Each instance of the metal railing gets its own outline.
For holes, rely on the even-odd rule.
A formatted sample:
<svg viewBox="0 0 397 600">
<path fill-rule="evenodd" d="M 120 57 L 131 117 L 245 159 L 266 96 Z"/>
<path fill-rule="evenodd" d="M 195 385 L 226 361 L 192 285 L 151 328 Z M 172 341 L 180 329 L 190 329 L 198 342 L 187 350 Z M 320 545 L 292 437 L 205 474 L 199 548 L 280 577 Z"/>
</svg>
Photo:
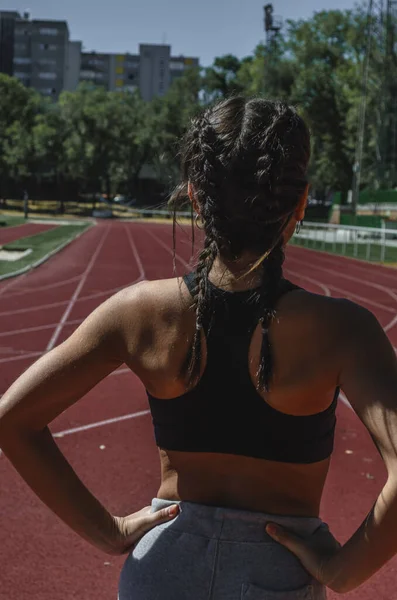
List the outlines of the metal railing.
<svg viewBox="0 0 397 600">
<path fill-rule="evenodd" d="M 305 222 L 299 234 L 294 235 L 292 243 L 305 247 L 376 262 L 397 262 L 397 221 L 394 229 L 390 224 L 383 223 L 383 227 L 379 228 L 363 227 L 313 222 Z M 117 208 L 125 208 L 125 212 L 131 217 L 142 218 L 161 218 L 172 219 L 172 211 L 162 208 L 156 209 L 138 209 L 131 206 L 121 206 Z M 181 211 L 176 213 L 178 218 L 191 218 L 191 212 Z"/>
<path fill-rule="evenodd" d="M 114 204 L 114 202 L 111 206 L 113 211 L 123 213 L 127 215 L 132 218 L 156 218 L 156 217 L 169 219 L 173 219 L 173 211 L 169 209 L 164 208 L 152 209 L 141 209 L 135 208 L 131 206 L 120 204 Z M 187 211 L 177 211 L 175 215 L 179 218 L 191 218 L 191 212 Z"/>
<path fill-rule="evenodd" d="M 380 228 L 360 227 L 325 223 L 305 222 L 299 234 L 295 234 L 292 240 L 294 244 L 305 247 L 363 259 L 368 261 L 383 262 L 397 262 L 397 224 L 396 229 L 384 226 Z"/>
</svg>

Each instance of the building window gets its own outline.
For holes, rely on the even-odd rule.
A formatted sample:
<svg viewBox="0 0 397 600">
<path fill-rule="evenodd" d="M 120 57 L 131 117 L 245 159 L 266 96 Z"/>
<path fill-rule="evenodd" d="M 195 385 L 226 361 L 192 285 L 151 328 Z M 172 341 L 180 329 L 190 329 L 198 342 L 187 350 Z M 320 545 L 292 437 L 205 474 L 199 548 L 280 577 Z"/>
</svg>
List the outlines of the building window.
<svg viewBox="0 0 397 600">
<path fill-rule="evenodd" d="M 138 69 L 139 67 L 139 62 L 135 61 L 127 61 L 126 63 L 126 67 L 129 69 Z"/>
<path fill-rule="evenodd" d="M 57 50 L 57 46 L 52 44 L 42 43 L 39 45 L 40 50 L 47 51 L 55 51 Z"/>
<path fill-rule="evenodd" d="M 131 74 L 128 75 L 128 79 L 129 81 L 133 81 L 135 79 L 135 75 L 131 73 Z"/>
<path fill-rule="evenodd" d="M 53 72 L 40 72 L 37 76 L 41 79 L 51 80 L 55 80 L 57 78 L 57 74 Z"/>
<path fill-rule="evenodd" d="M 51 96 L 56 94 L 56 89 L 54 88 L 43 88 L 39 90 L 41 94 L 48 96 Z"/>
<path fill-rule="evenodd" d="M 27 45 L 22 43 L 15 43 L 14 45 L 14 49 L 16 50 L 23 51 L 27 50 Z"/>
<path fill-rule="evenodd" d="M 39 31 L 40 35 L 46 35 L 53 36 L 57 36 L 59 32 L 59 30 L 55 28 L 40 28 Z"/>
<path fill-rule="evenodd" d="M 19 79 L 25 79 L 29 78 L 29 74 L 28 73 L 20 72 L 14 72 L 14 76 Z"/>
<path fill-rule="evenodd" d="M 24 36 L 29 34 L 29 31 L 24 29 L 16 28 L 15 31 L 15 35 L 18 36 Z"/>
<path fill-rule="evenodd" d="M 176 61 L 171 61 L 170 64 L 170 70 L 177 71 L 183 71 L 185 67 L 183 63 L 184 62 Z"/>
<path fill-rule="evenodd" d="M 85 61 L 87 65 L 99 67 L 104 67 L 105 65 L 104 61 L 102 59 L 96 58 L 87 58 Z"/>
<path fill-rule="evenodd" d="M 88 79 L 92 80 L 96 78 L 97 74 L 96 72 L 87 70 L 82 70 L 80 73 L 80 78 L 83 79 Z"/>
<path fill-rule="evenodd" d="M 41 66 L 48 65 L 52 66 L 56 65 L 56 61 L 57 60 L 48 58 L 44 58 L 38 60 L 39 65 L 43 65 Z"/>
<path fill-rule="evenodd" d="M 18 57 L 14 57 L 14 59 L 13 61 L 15 65 L 27 65 L 31 64 L 31 59 L 29 58 Z"/>
</svg>

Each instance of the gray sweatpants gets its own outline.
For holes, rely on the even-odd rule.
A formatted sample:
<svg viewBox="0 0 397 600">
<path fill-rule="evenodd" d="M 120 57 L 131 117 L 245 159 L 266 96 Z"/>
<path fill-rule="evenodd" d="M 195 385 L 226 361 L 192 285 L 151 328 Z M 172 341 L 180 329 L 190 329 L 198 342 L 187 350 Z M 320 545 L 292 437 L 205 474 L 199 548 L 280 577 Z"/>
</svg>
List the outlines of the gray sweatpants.
<svg viewBox="0 0 397 600">
<path fill-rule="evenodd" d="M 320 519 L 312 518 L 278 516 L 239 510 L 220 508 L 185 502 L 181 502 L 179 515 L 172 521 L 154 528 L 142 538 L 128 557 L 122 570 L 119 585 L 119 600 L 326 600 L 325 588 L 312 579 L 299 562 L 289 551 L 272 540 L 265 532 L 265 524 L 270 521 L 280 524 L 303 536 L 310 536 L 320 527 L 327 527 Z M 176 503 L 154 499 L 151 506 L 154 511 Z"/>
</svg>

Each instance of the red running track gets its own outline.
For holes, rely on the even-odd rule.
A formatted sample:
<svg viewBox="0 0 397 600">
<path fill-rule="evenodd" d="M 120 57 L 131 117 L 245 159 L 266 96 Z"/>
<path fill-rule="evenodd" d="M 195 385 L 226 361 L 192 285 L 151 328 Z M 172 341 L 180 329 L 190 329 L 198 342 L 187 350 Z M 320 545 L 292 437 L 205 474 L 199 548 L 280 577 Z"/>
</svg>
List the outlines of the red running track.
<svg viewBox="0 0 397 600">
<path fill-rule="evenodd" d="M 173 276 L 172 251 L 172 233 L 170 225 L 112 222 L 102 222 L 36 270 L 12 280 L 0 282 L 0 393 L 41 354 L 67 337 L 90 311 L 120 288 L 140 280 Z M 126 514 L 147 504 L 155 494 L 159 479 L 159 468 L 146 397 L 142 386 L 134 375 L 122 368 L 107 378 L 76 405 L 58 418 L 52 426 L 61 448 L 84 481 L 114 514 Z M 102 600 L 116 599 L 117 579 L 123 560 L 103 555 L 81 541 L 42 506 L 16 474 L 5 458 L 0 456 L 0 565 L 0 600 L 71 600 L 75 598 Z M 349 407 L 340 401 L 335 451 L 322 505 L 322 515 L 342 542 L 350 536 L 372 505 L 385 480 L 384 467 L 365 429 Z M 287 252 L 286 275 L 312 292 L 350 298 L 368 307 L 376 314 L 394 344 L 397 348 L 397 274 L 395 270 L 292 247 Z M 396 600 L 397 562 L 396 558 L 364 587 L 347 596 L 353 600 Z M 177 270 L 180 275 L 189 267 L 191 245 L 187 234 L 180 232 L 177 250 Z M 328 598 L 336 600 L 337 595 L 330 593 Z"/>
<path fill-rule="evenodd" d="M 10 243 L 25 237 L 31 236 L 53 229 L 56 225 L 44 224 L 29 223 L 16 226 L 3 228 L 2 226 L 0 229 L 0 246 L 6 244 Z"/>
</svg>

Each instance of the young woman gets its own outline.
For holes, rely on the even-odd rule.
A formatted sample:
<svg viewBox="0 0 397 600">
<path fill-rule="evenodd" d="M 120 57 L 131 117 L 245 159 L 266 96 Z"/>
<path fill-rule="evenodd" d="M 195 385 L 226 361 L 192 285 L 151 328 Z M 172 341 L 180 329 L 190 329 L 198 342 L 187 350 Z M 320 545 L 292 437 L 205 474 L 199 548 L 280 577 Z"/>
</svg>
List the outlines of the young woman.
<svg viewBox="0 0 397 600">
<path fill-rule="evenodd" d="M 67 341 L 43 357 L 15 382 L 0 401 L 0 446 L 27 483 L 58 516 L 87 541 L 109 553 L 129 553 L 120 577 L 119 600 L 288 600 L 325 598 L 325 586 L 342 593 L 358 587 L 397 553 L 397 366 L 395 354 L 384 332 L 372 314 L 353 303 L 310 294 L 282 279 L 284 248 L 305 213 L 310 140 L 306 125 L 291 107 L 259 99 L 235 98 L 218 103 L 193 122 L 182 149 L 183 181 L 173 199 L 189 196 L 206 239 L 195 273 L 182 278 L 141 283 L 119 293 L 94 311 Z M 161 460 L 162 481 L 153 506 L 125 518 L 112 516 L 87 490 L 56 447 L 47 425 L 123 362 L 141 379 L 148 393 Z M 336 400 L 341 387 L 376 443 L 390 475 L 383 491 L 360 528 L 342 548 L 319 518 L 319 506 L 333 448 Z"/>
</svg>

